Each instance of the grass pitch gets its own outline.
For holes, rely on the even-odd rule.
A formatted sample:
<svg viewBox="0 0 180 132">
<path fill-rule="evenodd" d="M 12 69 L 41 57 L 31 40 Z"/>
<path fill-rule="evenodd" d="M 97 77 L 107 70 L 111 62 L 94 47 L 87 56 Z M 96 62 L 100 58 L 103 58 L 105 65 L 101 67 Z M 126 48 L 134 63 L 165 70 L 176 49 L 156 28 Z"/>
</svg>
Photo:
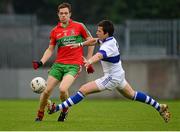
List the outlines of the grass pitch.
<svg viewBox="0 0 180 132">
<path fill-rule="evenodd" d="M 58 114 L 60 113 L 56 113 L 52 115 L 45 114 L 44 120 L 41 122 L 34 122 L 35 117 L 39 102 L 36 100 L 0 100 L 0 131 L 73 131 L 127 131 L 125 130 L 132 131 L 130 130 L 137 131 L 180 131 L 180 101 L 160 101 L 160 103 L 167 103 L 169 106 L 172 114 L 172 118 L 169 123 L 165 123 L 160 116 L 159 113 L 150 106 L 137 102 L 130 101 L 114 100 L 89 100 L 87 99 L 75 106 L 71 107 L 68 118 L 65 122 L 57 122 Z"/>
</svg>

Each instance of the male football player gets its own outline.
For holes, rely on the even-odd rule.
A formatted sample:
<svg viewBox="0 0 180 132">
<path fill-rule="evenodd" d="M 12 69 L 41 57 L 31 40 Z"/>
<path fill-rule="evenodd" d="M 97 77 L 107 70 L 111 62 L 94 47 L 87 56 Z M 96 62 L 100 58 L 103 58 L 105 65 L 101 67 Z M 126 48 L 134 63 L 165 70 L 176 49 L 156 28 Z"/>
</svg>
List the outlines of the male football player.
<svg viewBox="0 0 180 132">
<path fill-rule="evenodd" d="M 33 61 L 33 67 L 35 70 L 37 69 L 46 63 L 49 58 L 51 57 L 56 46 L 58 46 L 56 59 L 50 70 L 48 74 L 47 85 L 47 87 L 41 95 L 40 98 L 40 105 L 37 114 L 36 121 L 40 121 L 43 119 L 44 115 L 44 110 L 51 93 L 55 86 L 60 82 L 59 88 L 60 92 L 60 97 L 61 101 L 65 101 L 68 97 L 69 96 L 68 91 L 69 87 L 70 87 L 77 77 L 81 70 L 81 66 L 83 65 L 83 58 L 82 60 L 83 52 L 83 48 L 81 47 L 75 48 L 73 49 L 65 45 L 72 43 L 78 43 L 82 42 L 91 38 L 91 34 L 90 33 L 85 26 L 85 25 L 79 22 L 75 21 L 70 18 L 71 16 L 71 5 L 68 3 L 63 3 L 58 6 L 57 14 L 59 18 L 59 23 L 52 30 L 50 34 L 50 41 L 49 45 L 40 61 Z M 58 119 L 58 121 L 63 121 L 65 120 L 68 113 L 68 108 L 63 108 Z M 89 58 L 93 55 L 94 46 L 90 46 L 88 50 L 87 58 Z M 92 65 L 87 68 L 88 72 L 92 73 L 93 71 Z"/>
<path fill-rule="evenodd" d="M 114 27 L 111 21 L 107 20 L 102 20 L 98 25 L 97 31 L 96 33 L 98 38 L 93 38 L 82 43 L 72 45 L 71 44 L 72 48 L 76 48 L 80 46 L 87 46 L 96 44 L 100 44 L 100 48 L 98 52 L 93 56 L 87 60 L 85 60 L 85 66 L 87 67 L 90 65 L 99 61 L 101 61 L 102 66 L 104 74 L 104 76 L 93 81 L 87 83 L 81 86 L 78 92 L 74 95 L 70 97 L 65 101 L 61 104 L 58 105 L 52 104 L 48 108 L 48 113 L 51 114 L 62 109 L 67 108 L 73 105 L 78 103 L 87 95 L 92 93 L 99 92 L 106 90 L 111 90 L 116 88 L 122 95 L 129 99 L 142 102 L 151 106 L 157 110 L 165 121 L 166 122 L 168 122 L 170 118 L 170 113 L 168 110 L 168 106 L 165 104 L 160 104 L 155 100 L 149 96 L 142 92 L 136 91 L 132 88 L 125 78 L 125 72 L 122 67 L 120 53 L 118 48 L 118 44 L 116 40 L 113 36 L 114 31 Z"/>
</svg>

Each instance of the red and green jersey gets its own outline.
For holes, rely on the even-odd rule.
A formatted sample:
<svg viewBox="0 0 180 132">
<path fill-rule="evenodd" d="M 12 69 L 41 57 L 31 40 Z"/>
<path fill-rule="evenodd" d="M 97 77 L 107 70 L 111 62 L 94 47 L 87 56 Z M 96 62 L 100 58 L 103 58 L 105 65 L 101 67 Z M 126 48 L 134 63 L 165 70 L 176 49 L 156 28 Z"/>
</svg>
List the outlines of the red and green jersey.
<svg viewBox="0 0 180 132">
<path fill-rule="evenodd" d="M 67 44 L 78 43 L 83 42 L 86 38 L 91 36 L 91 35 L 85 26 L 81 23 L 74 21 L 70 20 L 68 26 L 64 28 L 63 26 L 62 28 L 62 23 L 58 23 L 58 25 L 52 29 L 50 36 L 50 45 L 57 45 L 58 48 L 57 53 L 56 59 L 55 62 L 58 63 L 69 64 L 73 64 L 82 65 L 83 63 L 83 58 L 82 60 L 83 53 L 83 49 L 82 47 L 74 48 L 69 47 L 71 46 L 66 46 Z"/>
</svg>

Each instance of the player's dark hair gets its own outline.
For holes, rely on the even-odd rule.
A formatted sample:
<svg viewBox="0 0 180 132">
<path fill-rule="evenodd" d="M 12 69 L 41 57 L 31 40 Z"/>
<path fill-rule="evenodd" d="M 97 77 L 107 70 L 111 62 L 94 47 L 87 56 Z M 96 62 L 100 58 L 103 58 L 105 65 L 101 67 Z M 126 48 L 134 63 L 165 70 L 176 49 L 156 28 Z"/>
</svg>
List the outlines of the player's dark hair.
<svg viewBox="0 0 180 132">
<path fill-rule="evenodd" d="M 63 2 L 65 3 L 60 4 L 58 7 L 58 13 L 60 9 L 64 8 L 68 8 L 70 13 L 71 13 L 72 9 L 71 8 L 71 4 L 67 3 Z"/>
<path fill-rule="evenodd" d="M 107 33 L 110 35 L 108 36 L 113 36 L 114 31 L 114 27 L 112 22 L 109 20 L 104 20 L 100 21 L 97 25 L 104 28 L 103 29 L 103 30 L 105 34 Z"/>
</svg>

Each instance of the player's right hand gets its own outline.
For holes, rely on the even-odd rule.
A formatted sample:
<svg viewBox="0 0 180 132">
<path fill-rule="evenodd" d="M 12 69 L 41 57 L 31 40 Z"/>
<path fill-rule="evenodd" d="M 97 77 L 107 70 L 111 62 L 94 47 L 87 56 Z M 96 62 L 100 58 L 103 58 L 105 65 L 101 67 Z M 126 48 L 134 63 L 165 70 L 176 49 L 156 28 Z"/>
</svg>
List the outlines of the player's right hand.
<svg viewBox="0 0 180 132">
<path fill-rule="evenodd" d="M 95 70 L 94 69 L 91 63 L 89 66 L 88 64 L 88 68 L 87 66 L 86 70 L 88 73 L 89 74 L 94 73 Z"/>
<path fill-rule="evenodd" d="M 32 61 L 32 65 L 35 70 L 36 70 L 43 65 L 42 61 L 34 61 L 36 60 Z"/>
<path fill-rule="evenodd" d="M 82 57 L 84 61 L 84 65 L 86 68 L 86 70 L 88 74 L 93 73 L 94 73 L 95 70 L 94 69 L 92 65 L 93 64 L 90 64 L 88 60 L 84 57 L 82 55 Z"/>
</svg>

